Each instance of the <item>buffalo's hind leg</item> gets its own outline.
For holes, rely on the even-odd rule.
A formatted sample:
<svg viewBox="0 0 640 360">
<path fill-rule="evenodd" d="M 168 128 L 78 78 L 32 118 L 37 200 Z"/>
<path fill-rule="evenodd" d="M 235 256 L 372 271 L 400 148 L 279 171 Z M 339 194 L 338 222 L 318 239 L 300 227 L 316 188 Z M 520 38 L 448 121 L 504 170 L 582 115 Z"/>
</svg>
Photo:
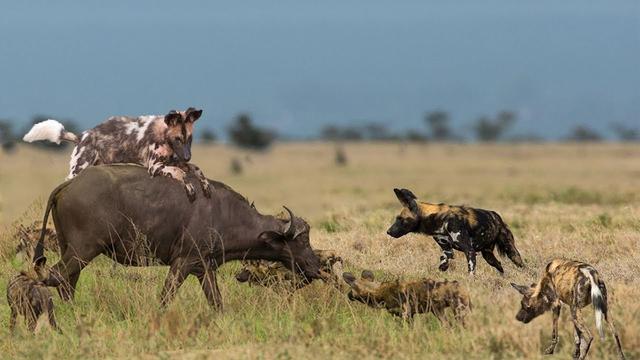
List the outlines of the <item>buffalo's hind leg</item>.
<svg viewBox="0 0 640 360">
<path fill-rule="evenodd" d="M 164 308 L 173 300 L 177 291 L 184 281 L 189 274 L 190 270 L 187 266 L 186 261 L 182 258 L 178 258 L 172 262 L 161 293 L 161 307 Z"/>
<path fill-rule="evenodd" d="M 201 274 L 197 274 L 198 279 L 209 304 L 214 307 L 218 310 L 222 311 L 223 307 L 222 300 L 216 277 L 216 271 L 212 269 L 207 269 Z"/>
<path fill-rule="evenodd" d="M 52 267 L 50 276 L 45 282 L 46 285 L 56 287 L 60 296 L 63 301 L 68 301 L 73 299 L 75 293 L 75 289 L 81 270 L 100 253 L 96 251 L 89 252 L 81 258 L 72 247 L 67 246 L 61 260 Z"/>
</svg>

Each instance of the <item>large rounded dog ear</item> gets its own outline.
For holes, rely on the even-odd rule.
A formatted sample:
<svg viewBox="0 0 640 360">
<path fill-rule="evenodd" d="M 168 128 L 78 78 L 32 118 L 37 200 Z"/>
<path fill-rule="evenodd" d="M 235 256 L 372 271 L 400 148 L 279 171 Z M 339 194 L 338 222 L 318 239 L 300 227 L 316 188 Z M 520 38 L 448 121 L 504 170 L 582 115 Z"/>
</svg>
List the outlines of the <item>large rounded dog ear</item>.
<svg viewBox="0 0 640 360">
<path fill-rule="evenodd" d="M 514 283 L 511 283 L 511 286 L 520 293 L 520 294 L 525 295 L 529 294 L 531 287 L 522 285 L 518 285 Z"/>
<path fill-rule="evenodd" d="M 375 276 L 372 271 L 368 270 L 363 270 L 361 274 L 361 278 L 364 280 L 370 281 L 374 281 L 375 280 Z"/>
<path fill-rule="evenodd" d="M 175 110 L 171 110 L 168 114 L 165 115 L 164 120 L 167 126 L 171 127 L 174 126 L 180 122 L 182 118 L 180 114 L 176 111 Z"/>
<path fill-rule="evenodd" d="M 203 111 L 201 109 L 199 110 L 192 107 L 191 107 L 187 109 L 185 113 L 185 117 L 187 122 L 192 122 L 192 123 L 199 119 L 201 116 Z"/>
<path fill-rule="evenodd" d="M 400 189 L 394 188 L 394 192 L 401 204 L 409 209 L 415 214 L 419 214 L 419 208 L 417 202 L 417 198 L 410 190 L 406 189 Z"/>
<path fill-rule="evenodd" d="M 350 286 L 354 284 L 356 280 L 356 278 L 352 273 L 348 272 L 344 272 L 343 275 L 343 279 L 346 283 L 350 285 Z"/>
</svg>

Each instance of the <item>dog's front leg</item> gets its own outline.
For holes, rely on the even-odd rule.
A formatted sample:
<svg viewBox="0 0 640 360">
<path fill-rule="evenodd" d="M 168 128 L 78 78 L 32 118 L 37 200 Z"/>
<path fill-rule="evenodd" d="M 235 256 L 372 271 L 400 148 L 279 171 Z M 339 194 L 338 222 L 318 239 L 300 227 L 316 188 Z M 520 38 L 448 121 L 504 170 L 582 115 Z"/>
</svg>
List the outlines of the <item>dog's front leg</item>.
<svg viewBox="0 0 640 360">
<path fill-rule="evenodd" d="M 162 162 L 160 158 L 152 158 L 148 165 L 148 169 L 149 173 L 152 177 L 160 175 L 169 177 L 174 179 L 182 183 L 184 187 L 188 197 L 190 201 L 194 201 L 196 197 L 195 189 L 192 184 L 186 183 L 186 173 L 181 169 L 177 167 L 173 166 L 169 166 Z"/>
<path fill-rule="evenodd" d="M 208 198 L 212 197 L 211 196 L 212 187 L 209 182 L 209 181 L 199 167 L 195 165 L 190 163 L 186 163 L 185 166 L 187 170 L 195 175 L 198 179 L 201 185 L 204 195 Z"/>
</svg>

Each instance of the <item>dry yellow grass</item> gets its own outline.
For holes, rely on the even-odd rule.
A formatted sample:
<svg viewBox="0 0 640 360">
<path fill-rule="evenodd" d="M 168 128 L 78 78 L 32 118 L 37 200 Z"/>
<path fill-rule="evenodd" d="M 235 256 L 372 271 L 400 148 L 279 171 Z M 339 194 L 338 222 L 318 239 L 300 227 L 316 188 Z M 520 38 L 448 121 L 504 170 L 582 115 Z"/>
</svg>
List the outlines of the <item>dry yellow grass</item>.
<svg viewBox="0 0 640 360">
<path fill-rule="evenodd" d="M 347 167 L 335 167 L 333 145 L 320 143 L 279 144 L 268 153 L 253 154 L 222 146 L 195 147 L 193 160 L 212 178 L 225 182 L 255 202 L 260 211 L 273 214 L 286 205 L 311 222 L 313 246 L 338 250 L 351 270 L 372 269 L 388 277 L 399 276 L 409 279 L 424 277 L 458 279 L 470 290 L 474 308 L 467 328 L 441 328 L 431 316 L 421 316 L 410 326 L 385 313 L 349 302 L 341 292 L 317 282 L 291 296 L 268 289 L 251 287 L 236 283 L 232 276 L 237 264 L 224 265 L 220 279 L 226 308 L 224 314 L 212 314 L 193 279 L 183 286 L 175 303 L 163 314 L 158 309 L 157 296 L 167 268 L 112 269 L 109 259 L 99 259 L 81 274 L 78 297 L 72 305 L 55 300 L 63 336 L 46 331 L 34 336 L 22 331 L 12 336 L 7 331 L 8 308 L 5 301 L 0 302 L 0 353 L 10 357 L 143 357 L 201 358 L 286 357 L 372 357 L 478 359 L 542 358 L 541 350 L 550 338 L 550 315 L 546 315 L 525 326 L 514 319 L 520 296 L 508 286 L 509 282 L 529 283 L 536 279 L 547 261 L 557 256 L 591 262 L 603 276 L 611 293 L 610 308 L 629 358 L 640 358 L 640 194 L 640 145 L 603 144 L 599 145 L 442 145 L 346 144 Z M 408 187 L 425 200 L 469 205 L 497 210 L 511 226 L 527 267 L 521 271 L 505 259 L 506 276 L 501 276 L 479 258 L 477 276 L 470 280 L 459 252 L 447 273 L 437 271 L 439 249 L 432 239 L 415 235 L 395 240 L 384 234 L 399 207 L 391 188 Z M 41 216 L 43 199 L 66 175 L 69 153 L 41 152 L 22 146 L 14 156 L 0 155 L 0 272 L 0 290 L 4 291 L 7 278 L 22 265 L 12 255 L 12 221 L 28 222 Z M 569 358 L 572 350 L 573 333 L 568 316 L 563 312 L 558 354 L 549 358 Z M 615 358 L 611 335 L 604 341 L 594 340 L 590 358 Z M 232 176 L 230 162 L 232 157 L 240 158 L 245 172 Z M 584 315 L 593 329 L 593 311 L 586 307 Z"/>
</svg>

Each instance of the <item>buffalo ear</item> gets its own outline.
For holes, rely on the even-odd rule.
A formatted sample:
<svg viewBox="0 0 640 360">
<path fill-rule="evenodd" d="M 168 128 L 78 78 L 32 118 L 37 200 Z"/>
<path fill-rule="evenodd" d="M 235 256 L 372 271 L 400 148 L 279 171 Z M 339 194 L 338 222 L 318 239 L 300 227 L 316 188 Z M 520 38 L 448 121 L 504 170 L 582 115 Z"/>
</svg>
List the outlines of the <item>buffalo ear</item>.
<svg viewBox="0 0 640 360">
<path fill-rule="evenodd" d="M 401 204 L 409 209 L 415 214 L 419 214 L 418 206 L 416 202 L 417 198 L 410 190 L 406 189 L 400 189 L 394 188 L 394 192 Z"/>
<path fill-rule="evenodd" d="M 203 111 L 201 110 L 202 109 L 198 110 L 192 107 L 191 107 L 186 110 L 186 120 L 193 123 L 201 117 Z"/>
<path fill-rule="evenodd" d="M 274 231 L 263 231 L 258 237 L 258 239 L 267 243 L 271 245 L 275 245 L 277 243 L 285 242 L 285 239 L 284 234 Z"/>
<path fill-rule="evenodd" d="M 518 285 L 514 283 L 511 283 L 511 286 L 521 294 L 523 295 L 527 295 L 529 293 L 530 287 L 522 285 Z"/>
<path fill-rule="evenodd" d="M 171 127 L 176 125 L 181 119 L 181 115 L 177 112 L 175 110 L 171 110 L 168 114 L 165 115 L 164 120 L 167 126 Z"/>
<path fill-rule="evenodd" d="M 344 272 L 343 274 L 343 278 L 345 282 L 351 286 L 355 283 L 356 279 L 356 278 L 352 273 L 348 272 Z"/>
<path fill-rule="evenodd" d="M 374 273 L 369 270 L 363 270 L 361 274 L 361 278 L 365 280 L 372 281 L 376 280 L 375 279 Z"/>
</svg>

